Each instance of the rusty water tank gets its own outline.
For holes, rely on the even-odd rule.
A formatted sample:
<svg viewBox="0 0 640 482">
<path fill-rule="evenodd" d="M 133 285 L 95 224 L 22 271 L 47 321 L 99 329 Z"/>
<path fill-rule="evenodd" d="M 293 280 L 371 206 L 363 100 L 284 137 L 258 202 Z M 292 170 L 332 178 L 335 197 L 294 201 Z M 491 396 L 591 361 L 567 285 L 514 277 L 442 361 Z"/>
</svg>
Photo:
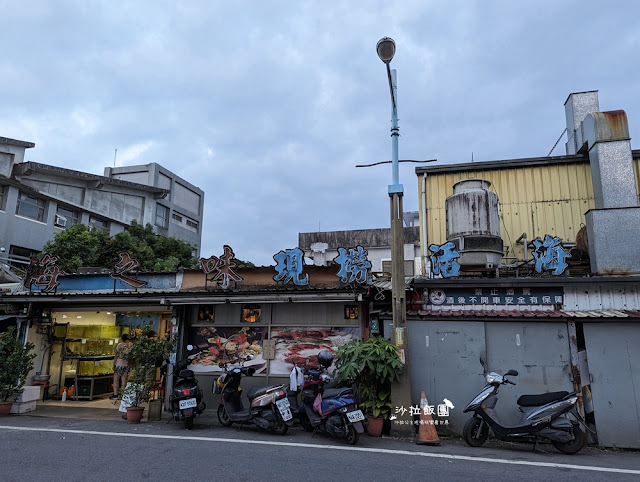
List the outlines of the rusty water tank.
<svg viewBox="0 0 640 482">
<path fill-rule="evenodd" d="M 490 269 L 499 267 L 503 254 L 503 243 L 500 233 L 500 225 L 498 201 L 497 194 L 489 190 L 491 183 L 485 179 L 471 179 L 457 181 L 453 187 L 453 194 L 446 199 L 447 240 L 454 243 L 461 256 L 458 260 L 462 268 L 469 267 L 478 267 Z"/>
</svg>

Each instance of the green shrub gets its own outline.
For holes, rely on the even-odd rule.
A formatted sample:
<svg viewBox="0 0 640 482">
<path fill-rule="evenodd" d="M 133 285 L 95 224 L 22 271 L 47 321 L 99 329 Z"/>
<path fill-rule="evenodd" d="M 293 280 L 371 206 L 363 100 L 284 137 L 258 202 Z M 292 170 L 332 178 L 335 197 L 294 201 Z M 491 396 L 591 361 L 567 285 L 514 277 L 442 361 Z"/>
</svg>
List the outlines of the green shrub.
<svg viewBox="0 0 640 482">
<path fill-rule="evenodd" d="M 0 401 L 7 401 L 11 398 L 21 394 L 29 372 L 33 369 L 35 354 L 30 353 L 34 346 L 30 341 L 24 345 L 16 338 L 15 327 L 9 327 L 7 332 L 0 334 Z"/>
<path fill-rule="evenodd" d="M 387 417 L 391 409 L 391 383 L 400 378 L 404 365 L 400 359 L 397 347 L 384 338 L 374 337 L 366 341 L 354 340 L 338 349 L 336 355 L 336 368 L 339 379 L 356 386 L 360 400 L 360 406 L 365 413 L 374 417 Z"/>
</svg>

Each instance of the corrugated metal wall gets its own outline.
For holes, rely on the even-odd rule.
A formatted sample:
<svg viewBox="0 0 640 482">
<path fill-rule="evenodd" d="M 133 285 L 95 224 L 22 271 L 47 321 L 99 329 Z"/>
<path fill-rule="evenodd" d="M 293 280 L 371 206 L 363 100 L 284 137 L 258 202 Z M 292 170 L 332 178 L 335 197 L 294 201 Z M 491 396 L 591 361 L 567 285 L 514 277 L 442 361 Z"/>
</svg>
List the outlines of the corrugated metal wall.
<svg viewBox="0 0 640 482">
<path fill-rule="evenodd" d="M 595 204 L 589 163 L 553 164 L 545 166 L 484 170 L 471 170 L 463 172 L 431 173 L 426 178 L 426 200 L 427 244 L 440 244 L 446 242 L 446 220 L 445 199 L 453 193 L 453 184 L 459 180 L 471 178 L 481 178 L 492 182 L 491 190 L 497 193 L 500 202 L 501 234 L 505 246 L 509 247 L 508 256 L 523 256 L 523 246 L 515 241 L 525 232 L 529 240 L 548 234 L 558 236 L 567 242 L 574 242 L 577 232 L 585 221 L 584 214 L 587 210 L 594 208 Z M 423 174 L 418 174 L 418 183 L 421 187 Z M 420 210 L 422 215 L 425 208 L 421 203 Z"/>
</svg>

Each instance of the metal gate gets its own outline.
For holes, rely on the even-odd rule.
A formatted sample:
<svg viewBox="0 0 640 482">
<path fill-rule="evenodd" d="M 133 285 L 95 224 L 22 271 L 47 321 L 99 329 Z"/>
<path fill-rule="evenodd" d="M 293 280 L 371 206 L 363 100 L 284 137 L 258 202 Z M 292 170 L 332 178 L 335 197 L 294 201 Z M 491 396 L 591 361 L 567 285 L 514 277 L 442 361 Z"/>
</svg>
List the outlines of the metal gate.
<svg viewBox="0 0 640 482">
<path fill-rule="evenodd" d="M 512 368 L 519 372 L 519 376 L 510 378 L 518 386 L 503 386 L 500 391 L 497 407 L 502 423 L 513 425 L 519 423 L 520 415 L 516 401 L 522 394 L 538 394 L 562 390 L 573 391 L 573 385 L 571 378 L 570 351 L 567 323 L 517 322 L 486 322 L 487 361 L 486 366 L 488 372 L 493 371 L 503 374 Z"/>
<path fill-rule="evenodd" d="M 485 336 L 483 322 L 426 321 L 408 320 L 410 364 L 412 383 L 412 398 L 415 405 L 419 404 L 421 391 L 425 391 L 429 405 L 442 405 L 446 397 L 455 407 L 449 410 L 449 417 L 437 417 L 443 422 L 449 420 L 448 428 L 454 433 L 461 433 L 465 422 L 471 416 L 461 412 L 484 385 L 484 370 L 481 361 L 484 357 Z"/>
<path fill-rule="evenodd" d="M 613 446 L 623 448 L 640 448 L 640 323 L 583 323 L 591 382 L 592 400 L 599 444 L 606 446 Z"/>
</svg>

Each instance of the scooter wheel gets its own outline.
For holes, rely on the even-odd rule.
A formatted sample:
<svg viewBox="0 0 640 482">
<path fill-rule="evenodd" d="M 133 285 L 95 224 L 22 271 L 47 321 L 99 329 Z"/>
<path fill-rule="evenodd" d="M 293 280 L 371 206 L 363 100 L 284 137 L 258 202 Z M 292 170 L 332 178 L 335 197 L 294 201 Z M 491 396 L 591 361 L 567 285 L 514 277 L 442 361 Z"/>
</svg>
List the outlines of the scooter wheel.
<svg viewBox="0 0 640 482">
<path fill-rule="evenodd" d="M 194 417 L 186 417 L 185 420 L 185 427 L 188 431 L 189 430 L 193 429 L 194 421 Z"/>
<path fill-rule="evenodd" d="M 489 428 L 488 424 L 478 417 L 473 417 L 466 422 L 463 429 L 463 438 L 468 445 L 475 447 L 481 447 L 486 441 L 489 434 Z M 482 422 L 482 428 L 480 427 Z"/>
<path fill-rule="evenodd" d="M 281 417 L 276 415 L 276 419 L 274 433 L 278 435 L 284 435 L 286 434 L 288 430 L 288 426 L 285 422 Z"/>
<path fill-rule="evenodd" d="M 222 426 L 227 427 L 231 426 L 233 422 L 231 420 L 223 404 L 220 404 L 217 411 L 217 415 L 220 423 Z"/>
<path fill-rule="evenodd" d="M 301 414 L 300 417 L 300 424 L 305 431 L 309 432 L 313 432 L 314 429 L 306 414 Z"/>
<path fill-rule="evenodd" d="M 574 454 L 578 452 L 582 449 L 585 444 L 585 435 L 579 424 L 576 422 L 572 422 L 574 439 L 572 442 L 565 443 L 557 442 L 552 442 L 555 448 L 561 452 L 567 454 Z"/>
<path fill-rule="evenodd" d="M 350 424 L 346 426 L 347 432 L 347 433 L 345 437 L 344 438 L 345 442 L 350 445 L 355 445 L 357 442 L 359 438 L 359 434 L 351 424 Z"/>
</svg>

